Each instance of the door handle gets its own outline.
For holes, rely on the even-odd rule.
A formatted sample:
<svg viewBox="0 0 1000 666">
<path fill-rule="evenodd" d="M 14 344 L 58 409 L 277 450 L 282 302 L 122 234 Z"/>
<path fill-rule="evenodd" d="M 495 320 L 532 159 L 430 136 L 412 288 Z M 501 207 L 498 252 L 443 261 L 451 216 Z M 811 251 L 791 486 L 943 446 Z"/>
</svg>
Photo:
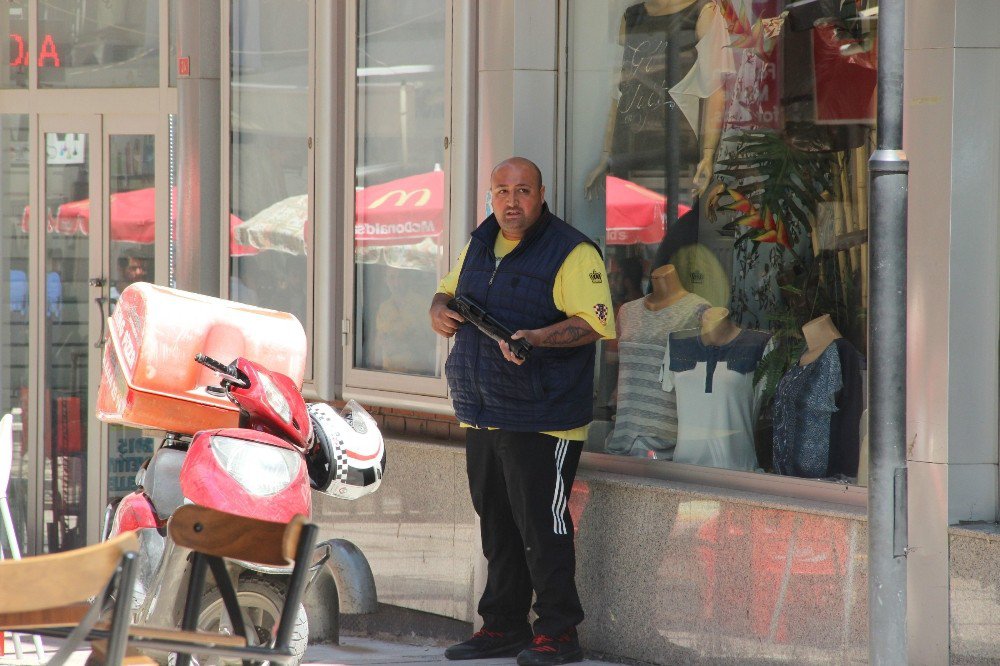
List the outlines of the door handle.
<svg viewBox="0 0 1000 666">
<path fill-rule="evenodd" d="M 102 295 L 93 299 L 100 309 L 101 317 L 101 331 L 98 339 L 94 344 L 94 348 L 102 348 L 105 342 L 105 335 L 106 317 L 104 305 L 109 299 Z M 106 281 L 103 277 L 95 277 L 88 280 L 88 284 L 92 287 L 100 288 L 104 286 Z"/>
<path fill-rule="evenodd" d="M 100 310 L 101 316 L 100 320 L 101 322 L 101 331 L 98 339 L 94 344 L 94 348 L 100 348 L 104 346 L 106 340 L 105 335 L 106 318 L 105 314 L 104 305 L 109 299 L 105 297 L 101 296 L 94 299 Z"/>
</svg>

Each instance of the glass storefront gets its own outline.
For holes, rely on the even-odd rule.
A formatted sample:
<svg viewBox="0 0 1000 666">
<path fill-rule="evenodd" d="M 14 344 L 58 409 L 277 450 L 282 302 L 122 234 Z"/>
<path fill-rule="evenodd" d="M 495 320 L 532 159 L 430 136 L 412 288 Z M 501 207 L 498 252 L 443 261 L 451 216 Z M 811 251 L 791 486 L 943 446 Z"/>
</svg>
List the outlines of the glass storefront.
<svg viewBox="0 0 1000 666">
<path fill-rule="evenodd" d="M 44 216 L 31 216 L 32 223 L 39 224 L 45 219 L 45 344 L 44 383 L 46 412 L 44 462 L 45 531 L 43 542 L 45 550 L 53 552 L 83 546 L 86 542 L 87 445 L 90 420 L 86 417 L 93 412 L 88 396 L 89 245 L 89 196 L 92 171 L 89 146 L 94 137 L 85 133 L 62 133 L 48 132 L 43 135 L 46 152 L 44 163 Z"/>
<path fill-rule="evenodd" d="M 22 547 L 28 543 L 24 528 L 27 523 L 28 491 L 32 453 L 27 444 L 29 440 L 25 425 L 28 414 L 29 280 L 29 248 L 27 231 L 22 224 L 29 200 L 29 123 L 27 114 L 0 114 L 0 236 L 0 271 L 7 285 L 0 292 L 0 418 L 7 414 L 12 416 L 13 442 L 11 473 L 6 491 L 19 543 Z"/>
<path fill-rule="evenodd" d="M 808 14 L 779 0 L 688 0 L 638 3 L 579 0 L 569 3 L 566 218 L 591 237 L 601 238 L 619 326 L 619 340 L 601 345 L 595 422 L 587 450 L 723 468 L 857 483 L 862 450 L 867 314 L 867 161 L 875 139 L 876 54 L 873 21 L 849 9 L 836 15 Z"/>
<path fill-rule="evenodd" d="M 230 299 L 250 304 L 293 313 L 304 325 L 307 321 L 308 250 L 310 250 L 308 181 L 309 161 L 309 3 L 304 0 L 237 0 L 232 3 L 231 105 L 230 246 Z"/>
<path fill-rule="evenodd" d="M 0 72 L 0 89 L 23 89 L 28 87 L 28 75 L 31 53 L 29 41 L 29 19 L 28 0 L 11 0 L 7 5 L 6 16 L 2 17 L 6 22 L 9 43 L 8 60 L 8 66 Z"/>
<path fill-rule="evenodd" d="M 153 282 L 155 273 L 154 258 L 155 224 L 155 136 L 139 134 L 133 135 L 113 134 L 108 137 L 109 153 L 109 181 L 110 265 L 113 272 L 111 282 L 109 315 L 113 312 L 122 291 L 134 282 Z M 135 476 L 141 465 L 153 454 L 154 438 L 144 436 L 142 430 L 116 425 L 108 425 L 108 470 L 106 482 L 109 500 L 122 497 L 135 489 Z"/>
<path fill-rule="evenodd" d="M 445 86 L 446 2 L 441 0 L 359 0 L 358 7 L 356 106 L 354 258 L 355 288 L 354 367 L 438 378 L 443 365 L 435 335 L 426 322 L 426 303 L 437 285 L 447 209 L 444 136 L 448 93 Z"/>
<path fill-rule="evenodd" d="M 39 88 L 96 88 L 157 87 L 159 83 L 159 17 L 158 0 L 104 0 L 100 2 L 81 2 L 77 0 L 44 0 L 39 3 L 38 31 L 40 43 L 37 55 Z"/>
</svg>

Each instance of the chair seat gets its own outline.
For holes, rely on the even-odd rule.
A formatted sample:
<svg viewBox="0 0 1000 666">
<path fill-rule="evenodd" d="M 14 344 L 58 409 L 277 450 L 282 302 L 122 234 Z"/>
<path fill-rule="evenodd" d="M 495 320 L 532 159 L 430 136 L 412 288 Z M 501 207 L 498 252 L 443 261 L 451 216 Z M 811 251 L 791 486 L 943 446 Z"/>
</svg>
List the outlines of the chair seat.
<svg viewBox="0 0 1000 666">
<path fill-rule="evenodd" d="M 192 631 L 187 631 L 165 628 L 131 625 L 128 634 L 130 638 L 179 641 L 192 644 L 205 646 L 246 647 L 247 643 L 245 637 L 215 633 Z M 106 632 L 110 626 L 106 623 L 98 623 L 95 628 Z"/>
</svg>

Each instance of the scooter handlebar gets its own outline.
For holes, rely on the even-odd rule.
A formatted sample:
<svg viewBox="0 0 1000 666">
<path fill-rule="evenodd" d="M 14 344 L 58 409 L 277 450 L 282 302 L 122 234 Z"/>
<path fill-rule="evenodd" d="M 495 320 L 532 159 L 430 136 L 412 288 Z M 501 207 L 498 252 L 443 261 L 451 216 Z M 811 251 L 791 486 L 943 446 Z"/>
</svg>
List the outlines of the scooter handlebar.
<svg viewBox="0 0 1000 666">
<path fill-rule="evenodd" d="M 230 375 L 230 368 L 219 361 L 200 353 L 195 355 L 195 361 L 220 373 Z"/>
<path fill-rule="evenodd" d="M 195 361 L 217 372 L 223 376 L 224 380 L 241 388 L 248 388 L 249 384 L 247 380 L 240 371 L 236 369 L 235 364 L 226 365 L 215 359 L 203 354 L 199 353 L 195 355 Z"/>
</svg>

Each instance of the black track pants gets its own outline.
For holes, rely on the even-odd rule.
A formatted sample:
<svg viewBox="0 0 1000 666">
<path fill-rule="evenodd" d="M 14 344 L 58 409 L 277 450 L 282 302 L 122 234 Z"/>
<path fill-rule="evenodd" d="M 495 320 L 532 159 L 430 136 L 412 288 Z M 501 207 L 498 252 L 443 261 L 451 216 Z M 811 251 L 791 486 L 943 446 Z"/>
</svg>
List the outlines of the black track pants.
<svg viewBox="0 0 1000 666">
<path fill-rule="evenodd" d="M 487 584 L 478 608 L 486 628 L 499 631 L 517 630 L 525 627 L 533 589 L 536 595 L 534 634 L 558 635 L 580 623 L 585 618 L 575 584 L 574 528 L 567 504 L 584 443 L 537 433 L 468 429 L 467 434 L 467 468 L 473 505 L 480 518 L 484 554 L 488 562 Z"/>
</svg>

